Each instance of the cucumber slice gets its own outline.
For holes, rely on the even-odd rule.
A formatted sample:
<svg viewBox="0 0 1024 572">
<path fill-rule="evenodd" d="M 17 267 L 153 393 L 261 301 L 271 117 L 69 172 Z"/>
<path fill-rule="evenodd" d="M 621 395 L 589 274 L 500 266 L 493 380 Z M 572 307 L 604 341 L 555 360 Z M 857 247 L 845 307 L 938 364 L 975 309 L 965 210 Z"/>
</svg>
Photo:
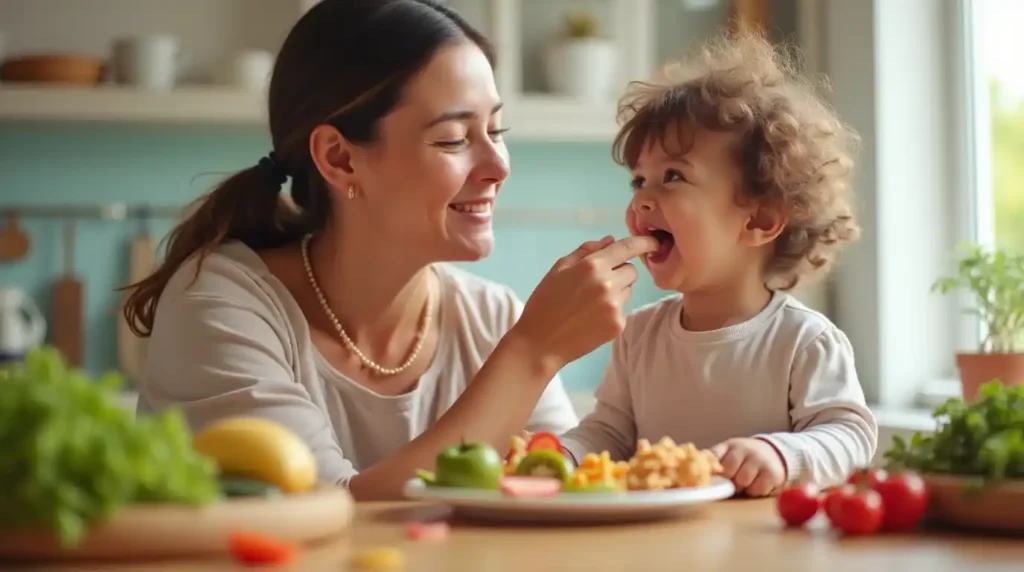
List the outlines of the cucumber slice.
<svg viewBox="0 0 1024 572">
<path fill-rule="evenodd" d="M 246 497 L 276 498 L 283 495 L 282 490 L 277 486 L 261 481 L 253 479 L 237 478 L 222 478 L 220 482 L 221 489 L 224 495 L 229 498 Z"/>
<path fill-rule="evenodd" d="M 567 484 L 571 482 L 574 472 L 574 465 L 570 460 L 557 451 L 546 449 L 539 449 L 530 452 L 520 461 L 516 468 L 516 475 L 521 476 L 546 477 L 553 477 Z"/>
</svg>

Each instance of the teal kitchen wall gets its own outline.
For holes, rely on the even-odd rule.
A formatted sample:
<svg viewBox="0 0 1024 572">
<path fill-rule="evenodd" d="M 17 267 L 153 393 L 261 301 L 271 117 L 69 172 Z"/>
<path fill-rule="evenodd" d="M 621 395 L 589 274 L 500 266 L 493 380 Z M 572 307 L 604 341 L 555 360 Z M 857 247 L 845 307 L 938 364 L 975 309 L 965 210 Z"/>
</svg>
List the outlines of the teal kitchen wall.
<svg viewBox="0 0 1024 572">
<path fill-rule="evenodd" d="M 226 173 L 252 164 L 268 150 L 263 133 L 246 130 L 92 126 L 0 125 L 0 209 L 11 204 L 30 205 L 121 203 L 180 206 L 204 192 Z M 510 142 L 513 171 L 499 201 L 496 250 L 490 258 L 467 266 L 481 275 L 509 285 L 525 299 L 556 258 L 574 249 L 580 242 L 607 234 L 624 235 L 624 226 L 618 219 L 603 227 L 542 224 L 501 224 L 501 207 L 543 208 L 624 207 L 629 195 L 626 173 L 611 162 L 608 145 Z M 86 309 L 84 335 L 86 368 L 94 372 L 117 368 L 115 332 L 118 295 L 113 289 L 125 281 L 127 273 L 128 242 L 140 226 L 134 221 L 81 220 L 76 223 L 75 271 L 85 285 Z M 0 263 L 0 285 L 20 287 L 30 293 L 49 317 L 50 284 L 62 274 L 62 222 L 54 220 L 25 220 L 32 242 L 28 258 L 14 263 Z M 568 387 L 587 389 L 597 385 L 608 356 L 607 345 L 562 371 Z M 630 307 L 656 299 L 660 295 L 643 274 Z M 151 230 L 161 236 L 170 228 L 171 220 L 152 221 Z"/>
</svg>

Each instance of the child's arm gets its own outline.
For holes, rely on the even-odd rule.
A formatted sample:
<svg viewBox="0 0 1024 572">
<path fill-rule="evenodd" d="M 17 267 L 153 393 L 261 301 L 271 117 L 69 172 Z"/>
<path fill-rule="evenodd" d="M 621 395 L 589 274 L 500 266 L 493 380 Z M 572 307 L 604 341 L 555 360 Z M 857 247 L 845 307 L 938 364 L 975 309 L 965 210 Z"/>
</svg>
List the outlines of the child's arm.
<svg viewBox="0 0 1024 572">
<path fill-rule="evenodd" d="M 628 362 L 626 356 L 627 343 L 623 335 L 613 341 L 611 359 L 602 381 L 595 394 L 597 400 L 594 411 L 586 416 L 576 428 L 570 430 L 559 438 L 564 446 L 578 466 L 586 453 L 608 451 L 613 460 L 627 460 L 633 455 L 637 438 L 628 378 Z"/>
<path fill-rule="evenodd" d="M 787 481 L 807 480 L 824 487 L 841 484 L 853 470 L 870 464 L 877 448 L 878 430 L 876 419 L 866 405 L 864 396 L 854 365 L 853 349 L 846 335 L 833 326 L 815 338 L 796 357 L 791 374 L 790 395 L 790 415 L 793 432 L 758 435 L 776 448 L 787 466 Z"/>
</svg>

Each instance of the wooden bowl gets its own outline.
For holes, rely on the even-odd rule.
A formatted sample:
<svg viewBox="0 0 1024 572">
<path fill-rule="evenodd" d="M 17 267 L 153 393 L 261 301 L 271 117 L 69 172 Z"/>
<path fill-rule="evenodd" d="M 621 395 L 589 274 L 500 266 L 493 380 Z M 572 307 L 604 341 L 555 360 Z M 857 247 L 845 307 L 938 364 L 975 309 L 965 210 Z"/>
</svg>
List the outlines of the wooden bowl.
<svg viewBox="0 0 1024 572">
<path fill-rule="evenodd" d="M 98 58 L 82 56 L 55 54 L 37 54 L 6 59 L 0 67 L 0 79 L 6 82 L 47 83 L 82 85 L 95 85 L 100 82 L 103 70 L 103 62 Z"/>
<path fill-rule="evenodd" d="M 1017 480 L 995 483 L 977 491 L 968 488 L 964 479 L 957 476 L 941 474 L 924 474 L 922 476 L 930 490 L 929 518 L 935 521 L 959 527 L 1016 534 L 1024 534 L 1024 480 Z"/>
<path fill-rule="evenodd" d="M 308 493 L 287 495 L 275 499 L 251 498 L 233 498 L 204 507 L 194 507 L 167 505 L 140 506 L 126 509 L 109 521 L 96 527 L 75 549 L 61 549 L 50 532 L 28 531 L 0 536 L 0 560 L 40 561 L 137 560 L 208 557 L 229 553 L 228 534 L 237 531 L 248 531 L 265 534 L 279 540 L 305 544 L 309 544 L 337 537 L 351 524 L 354 513 L 354 502 L 347 491 L 330 485 L 323 485 Z"/>
</svg>

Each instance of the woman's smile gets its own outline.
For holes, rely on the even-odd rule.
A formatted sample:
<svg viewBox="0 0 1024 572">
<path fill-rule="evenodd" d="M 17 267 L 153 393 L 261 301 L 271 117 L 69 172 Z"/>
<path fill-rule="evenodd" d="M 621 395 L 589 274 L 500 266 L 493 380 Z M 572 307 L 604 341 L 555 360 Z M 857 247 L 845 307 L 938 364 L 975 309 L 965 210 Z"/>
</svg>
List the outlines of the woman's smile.
<svg viewBox="0 0 1024 572">
<path fill-rule="evenodd" d="M 490 224 L 493 216 L 494 198 L 489 198 L 449 203 L 448 209 L 454 214 L 453 219 L 458 221 L 476 225 Z"/>
</svg>

